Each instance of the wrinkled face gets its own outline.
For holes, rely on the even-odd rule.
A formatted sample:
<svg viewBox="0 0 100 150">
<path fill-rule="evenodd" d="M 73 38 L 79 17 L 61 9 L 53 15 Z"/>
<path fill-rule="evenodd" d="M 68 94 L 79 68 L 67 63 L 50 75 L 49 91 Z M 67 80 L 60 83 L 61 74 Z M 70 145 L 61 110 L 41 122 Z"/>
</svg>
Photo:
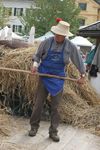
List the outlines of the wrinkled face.
<svg viewBox="0 0 100 150">
<path fill-rule="evenodd" d="M 64 41 L 65 38 L 66 37 L 61 35 L 55 34 L 55 38 L 56 42 L 61 43 Z"/>
</svg>

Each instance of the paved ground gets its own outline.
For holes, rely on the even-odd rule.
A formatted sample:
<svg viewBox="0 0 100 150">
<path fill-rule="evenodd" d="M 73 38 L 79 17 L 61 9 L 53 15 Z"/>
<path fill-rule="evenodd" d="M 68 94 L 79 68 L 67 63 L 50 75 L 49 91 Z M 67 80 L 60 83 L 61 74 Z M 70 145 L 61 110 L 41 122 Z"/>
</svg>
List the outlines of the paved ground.
<svg viewBox="0 0 100 150">
<path fill-rule="evenodd" d="M 29 120 L 25 119 L 12 119 L 12 124 L 10 120 L 10 127 L 9 136 L 8 136 L 1 138 L 0 136 L 0 150 L 100 150 L 100 137 L 94 135 L 86 132 L 87 131 L 80 130 L 67 125 L 61 124 L 59 128 L 60 142 L 58 143 L 53 142 L 52 140 L 48 138 L 48 134 L 49 122 L 41 122 L 39 130 L 36 137 L 29 137 L 28 135 L 28 131 L 30 128 L 29 124 Z"/>
</svg>

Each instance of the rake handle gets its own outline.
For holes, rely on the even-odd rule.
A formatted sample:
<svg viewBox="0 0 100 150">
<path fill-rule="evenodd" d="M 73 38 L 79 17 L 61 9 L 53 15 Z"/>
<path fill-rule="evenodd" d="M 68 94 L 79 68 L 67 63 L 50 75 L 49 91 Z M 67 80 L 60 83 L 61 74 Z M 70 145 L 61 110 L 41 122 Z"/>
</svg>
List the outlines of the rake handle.
<svg viewBox="0 0 100 150">
<path fill-rule="evenodd" d="M 38 73 L 33 74 L 35 75 L 42 76 L 46 77 L 55 78 L 66 80 L 68 80 L 72 81 L 77 82 L 77 79 L 70 78 L 66 77 L 63 77 L 55 75 L 48 74 Z M 18 72 L 30 74 L 32 75 L 31 71 L 24 70 L 18 69 L 8 68 L 0 67 L 0 70 L 9 71 Z"/>
</svg>

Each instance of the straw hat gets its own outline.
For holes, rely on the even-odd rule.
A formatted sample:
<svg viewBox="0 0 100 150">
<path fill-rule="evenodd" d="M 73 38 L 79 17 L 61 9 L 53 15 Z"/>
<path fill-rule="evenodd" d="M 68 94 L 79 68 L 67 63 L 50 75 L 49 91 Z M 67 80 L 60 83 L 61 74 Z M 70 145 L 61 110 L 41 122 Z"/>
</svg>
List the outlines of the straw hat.
<svg viewBox="0 0 100 150">
<path fill-rule="evenodd" d="M 73 36 L 73 34 L 69 31 L 70 25 L 70 24 L 64 21 L 60 21 L 56 26 L 52 26 L 51 29 L 52 32 L 59 35 L 66 36 Z"/>
</svg>

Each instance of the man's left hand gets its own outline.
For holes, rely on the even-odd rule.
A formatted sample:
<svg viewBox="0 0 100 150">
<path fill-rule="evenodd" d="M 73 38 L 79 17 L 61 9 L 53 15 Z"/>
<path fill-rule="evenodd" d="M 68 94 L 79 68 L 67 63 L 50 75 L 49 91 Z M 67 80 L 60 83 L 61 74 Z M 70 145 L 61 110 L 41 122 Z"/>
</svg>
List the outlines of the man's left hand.
<svg viewBox="0 0 100 150">
<path fill-rule="evenodd" d="M 85 77 L 80 77 L 77 81 L 78 84 L 84 84 L 85 82 Z"/>
</svg>

